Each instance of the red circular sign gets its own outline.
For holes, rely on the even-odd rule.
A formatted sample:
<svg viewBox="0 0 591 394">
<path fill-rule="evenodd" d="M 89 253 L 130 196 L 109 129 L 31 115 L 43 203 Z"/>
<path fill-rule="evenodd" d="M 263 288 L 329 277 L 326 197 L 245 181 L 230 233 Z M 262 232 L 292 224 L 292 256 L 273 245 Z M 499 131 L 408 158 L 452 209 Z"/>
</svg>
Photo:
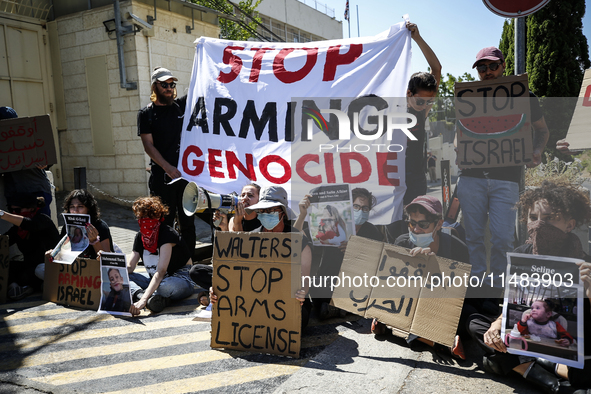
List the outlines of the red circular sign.
<svg viewBox="0 0 591 394">
<path fill-rule="evenodd" d="M 483 2 L 490 11 L 500 16 L 508 18 L 514 18 L 526 16 L 535 13 L 545 6 L 550 0 L 483 0 Z"/>
</svg>

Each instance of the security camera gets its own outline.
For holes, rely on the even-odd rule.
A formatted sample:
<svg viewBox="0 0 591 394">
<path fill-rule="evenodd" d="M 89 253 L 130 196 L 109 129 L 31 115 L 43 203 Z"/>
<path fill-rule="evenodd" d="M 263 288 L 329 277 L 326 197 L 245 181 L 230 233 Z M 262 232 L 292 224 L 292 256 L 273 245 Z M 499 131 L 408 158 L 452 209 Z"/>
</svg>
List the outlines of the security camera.
<svg viewBox="0 0 591 394">
<path fill-rule="evenodd" d="M 153 29 L 153 25 L 143 20 L 137 16 L 132 13 L 128 12 L 127 15 L 127 19 L 129 20 L 131 19 L 133 24 L 137 26 L 139 29 L 144 30 L 149 30 Z"/>
</svg>

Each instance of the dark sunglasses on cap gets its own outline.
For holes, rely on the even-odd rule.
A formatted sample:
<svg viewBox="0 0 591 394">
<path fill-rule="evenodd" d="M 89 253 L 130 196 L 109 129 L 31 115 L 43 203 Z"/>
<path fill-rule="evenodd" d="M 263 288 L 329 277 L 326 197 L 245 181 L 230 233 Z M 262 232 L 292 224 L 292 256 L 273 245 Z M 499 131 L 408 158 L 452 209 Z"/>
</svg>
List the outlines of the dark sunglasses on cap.
<svg viewBox="0 0 591 394">
<path fill-rule="evenodd" d="M 498 68 L 502 63 L 500 62 L 498 63 L 493 63 L 486 65 L 487 64 L 478 65 L 476 68 L 479 73 L 483 73 L 486 72 L 487 68 L 490 68 L 491 71 L 496 71 Z"/>
<path fill-rule="evenodd" d="M 162 88 L 167 89 L 170 87 L 172 89 L 174 89 L 176 87 L 176 83 L 174 82 L 170 83 L 164 82 L 160 82 L 160 84 Z"/>
<path fill-rule="evenodd" d="M 418 227 L 424 230 L 429 228 L 429 226 L 433 223 L 432 221 L 424 220 L 418 221 L 410 220 L 408 223 L 409 227 L 414 228 L 418 225 Z"/>
</svg>

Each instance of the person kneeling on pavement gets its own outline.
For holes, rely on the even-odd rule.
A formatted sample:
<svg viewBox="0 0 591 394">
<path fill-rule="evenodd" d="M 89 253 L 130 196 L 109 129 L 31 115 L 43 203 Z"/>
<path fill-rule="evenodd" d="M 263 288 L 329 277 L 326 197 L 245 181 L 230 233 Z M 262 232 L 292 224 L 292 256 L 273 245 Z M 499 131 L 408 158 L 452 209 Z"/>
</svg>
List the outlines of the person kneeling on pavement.
<svg viewBox="0 0 591 394">
<path fill-rule="evenodd" d="M 141 197 L 134 201 L 132 209 L 139 223 L 140 231 L 136 235 L 133 246 L 133 254 L 128 263 L 128 269 L 133 302 L 129 312 L 135 316 L 140 314 L 141 310 L 146 307 L 155 313 L 161 312 L 170 302 L 187 298 L 193 294 L 194 283 L 189 276 L 189 268 L 192 263 L 190 251 L 177 232 L 163 222 L 168 210 L 158 197 Z M 140 258 L 144 264 L 147 274 L 133 272 Z"/>
</svg>

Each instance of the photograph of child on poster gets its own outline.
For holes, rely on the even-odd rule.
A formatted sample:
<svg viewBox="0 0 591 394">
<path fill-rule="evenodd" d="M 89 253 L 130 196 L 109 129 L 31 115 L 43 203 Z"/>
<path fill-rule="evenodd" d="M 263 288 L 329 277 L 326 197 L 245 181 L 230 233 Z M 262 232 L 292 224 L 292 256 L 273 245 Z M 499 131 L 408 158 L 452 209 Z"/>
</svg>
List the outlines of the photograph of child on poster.
<svg viewBox="0 0 591 394">
<path fill-rule="evenodd" d="M 508 290 L 503 309 L 503 338 L 509 353 L 541 357 L 575 367 L 581 368 L 584 360 L 582 335 L 583 331 L 582 294 L 582 287 L 579 283 L 578 267 L 575 259 L 546 256 L 508 253 L 509 265 L 507 272 Z"/>
</svg>

